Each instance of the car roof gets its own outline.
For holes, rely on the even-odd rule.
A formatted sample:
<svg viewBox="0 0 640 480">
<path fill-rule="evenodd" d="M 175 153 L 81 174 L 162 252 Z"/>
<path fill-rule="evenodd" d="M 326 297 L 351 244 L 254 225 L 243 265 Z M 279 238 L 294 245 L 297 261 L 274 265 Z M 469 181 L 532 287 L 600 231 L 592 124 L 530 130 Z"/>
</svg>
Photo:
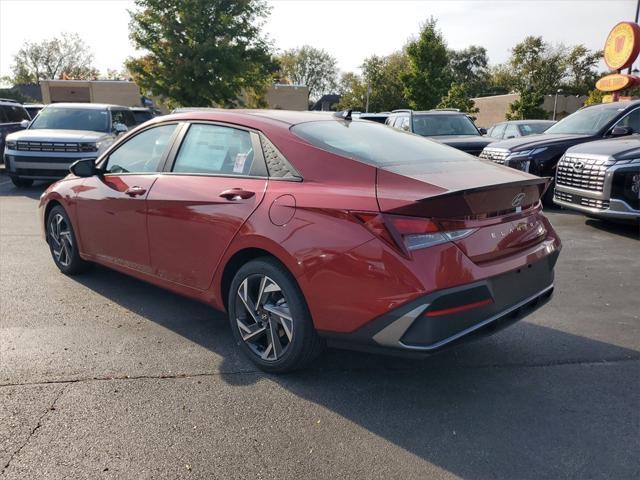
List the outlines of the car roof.
<svg viewBox="0 0 640 480">
<path fill-rule="evenodd" d="M 0 98 L 0 105 L 6 106 L 10 106 L 17 107 L 15 106 L 23 107 L 23 105 L 21 103 L 8 100 L 1 100 Z"/>
<path fill-rule="evenodd" d="M 123 109 L 129 109 L 129 107 L 111 104 L 91 103 L 55 103 L 44 106 L 47 107 L 54 106 L 58 108 L 95 109 L 110 109 L 114 108 Z"/>
</svg>

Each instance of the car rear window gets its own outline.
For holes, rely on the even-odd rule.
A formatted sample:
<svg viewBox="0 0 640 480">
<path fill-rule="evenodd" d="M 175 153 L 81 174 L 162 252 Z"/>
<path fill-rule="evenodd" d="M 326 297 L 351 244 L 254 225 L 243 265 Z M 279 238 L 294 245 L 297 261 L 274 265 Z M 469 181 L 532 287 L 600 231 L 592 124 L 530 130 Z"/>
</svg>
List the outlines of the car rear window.
<svg viewBox="0 0 640 480">
<path fill-rule="evenodd" d="M 428 174 L 430 164 L 434 164 L 434 170 L 441 170 L 443 162 L 460 162 L 479 161 L 473 157 L 463 152 L 417 135 L 376 123 L 356 120 L 349 122 L 338 120 L 327 120 L 303 123 L 293 126 L 291 131 L 311 144 L 327 151 L 363 162 L 376 167 L 384 167 L 419 164 L 423 167 L 422 171 Z"/>
</svg>

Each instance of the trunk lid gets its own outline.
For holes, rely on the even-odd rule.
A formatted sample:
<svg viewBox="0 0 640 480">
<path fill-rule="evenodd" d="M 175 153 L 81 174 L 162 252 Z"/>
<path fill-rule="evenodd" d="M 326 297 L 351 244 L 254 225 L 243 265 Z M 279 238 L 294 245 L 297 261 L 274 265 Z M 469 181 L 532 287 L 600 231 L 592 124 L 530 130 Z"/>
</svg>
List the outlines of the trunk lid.
<svg viewBox="0 0 640 480">
<path fill-rule="evenodd" d="M 394 215 L 431 218 L 444 231 L 454 231 L 473 228 L 473 233 L 453 242 L 472 260 L 477 263 L 487 262 L 510 255 L 541 242 L 546 236 L 546 231 L 538 203 L 549 183 L 549 179 L 537 177 L 485 161 L 478 160 L 469 162 L 442 163 L 442 168 L 432 164 L 426 170 L 414 164 L 404 165 L 378 170 L 377 181 L 377 197 L 381 212 Z"/>
</svg>

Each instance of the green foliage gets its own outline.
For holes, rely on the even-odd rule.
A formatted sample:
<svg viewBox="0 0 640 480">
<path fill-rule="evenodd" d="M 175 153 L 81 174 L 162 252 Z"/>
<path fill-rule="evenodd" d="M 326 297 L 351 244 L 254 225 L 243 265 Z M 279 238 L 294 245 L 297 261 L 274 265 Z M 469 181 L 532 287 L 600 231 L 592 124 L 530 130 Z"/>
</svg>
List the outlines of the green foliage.
<svg viewBox="0 0 640 480">
<path fill-rule="evenodd" d="M 360 76 L 352 72 L 347 72 L 342 74 L 338 86 L 338 92 L 340 95 L 340 101 L 337 108 L 341 110 L 351 109 L 357 111 L 365 111 L 367 88 L 366 84 Z"/>
<path fill-rule="evenodd" d="M 85 45 L 82 39 L 76 34 L 63 33 L 60 37 L 56 37 L 38 42 L 26 42 L 14 57 L 11 80 L 14 84 L 36 84 L 45 79 L 60 79 L 64 77 L 74 79 L 96 79 L 99 73 L 93 66 L 93 54 Z"/>
<path fill-rule="evenodd" d="M 566 54 L 565 61 L 565 78 L 563 84 L 563 91 L 576 95 L 588 95 L 593 88 L 597 80 L 600 76 L 597 69 L 598 64 L 603 55 L 603 51 L 591 51 L 581 44 L 575 46 Z"/>
<path fill-rule="evenodd" d="M 544 99 L 544 95 L 531 89 L 528 89 L 520 93 L 520 98 L 516 100 L 509 105 L 509 110 L 506 114 L 506 119 L 509 120 L 532 119 L 549 119 L 549 113 L 541 107 Z"/>
<path fill-rule="evenodd" d="M 433 17 L 423 25 L 418 38 L 410 42 L 406 47 L 406 51 L 409 58 L 409 71 L 401 77 L 405 85 L 406 94 L 412 107 L 418 109 L 429 109 L 435 107 L 446 94 L 451 83 L 451 71 L 449 65 L 449 57 L 446 44 L 441 33 L 437 28 L 437 22 Z"/>
<path fill-rule="evenodd" d="M 0 98 L 12 99 L 17 101 L 21 103 L 28 103 L 34 101 L 33 99 L 27 97 L 17 90 L 10 88 L 0 88 Z"/>
<path fill-rule="evenodd" d="M 449 50 L 449 61 L 451 72 L 453 82 L 459 85 L 464 85 L 470 97 L 476 97 L 487 91 L 489 84 L 489 75 L 488 58 L 486 50 L 484 47 L 473 45 L 465 49 L 457 51 L 453 50 Z"/>
<path fill-rule="evenodd" d="M 605 93 L 601 91 L 594 88 L 588 93 L 588 94 L 587 98 L 584 103 L 584 107 L 585 106 L 602 103 L 603 98 L 605 94 Z"/>
<path fill-rule="evenodd" d="M 453 83 L 449 89 L 447 94 L 440 102 L 437 106 L 439 108 L 455 108 L 470 114 L 476 113 L 480 110 L 475 106 L 475 102 L 470 97 L 464 84 Z"/>
<path fill-rule="evenodd" d="M 337 85 L 337 80 L 338 72 L 336 59 L 324 50 L 323 50 L 306 45 L 299 48 L 285 51 L 278 59 L 280 67 L 280 78 L 285 78 L 294 84 L 305 85 L 309 88 L 309 97 L 313 100 L 318 100 L 322 95 L 333 92 Z"/>
<path fill-rule="evenodd" d="M 241 106 L 249 95 L 260 97 L 272 80 L 277 67 L 270 54 L 270 46 L 261 34 L 262 21 L 268 14 L 268 8 L 263 0 L 135 0 L 136 10 L 131 12 L 130 36 L 136 48 L 147 52 L 143 57 L 128 59 L 126 67 L 143 92 L 158 96 L 170 106 Z"/>
</svg>

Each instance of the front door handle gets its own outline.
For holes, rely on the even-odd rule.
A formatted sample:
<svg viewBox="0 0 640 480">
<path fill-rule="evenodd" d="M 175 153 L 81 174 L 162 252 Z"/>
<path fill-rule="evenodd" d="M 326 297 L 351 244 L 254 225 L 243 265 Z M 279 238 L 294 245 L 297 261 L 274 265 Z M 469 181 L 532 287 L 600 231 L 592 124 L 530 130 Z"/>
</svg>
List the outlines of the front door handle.
<svg viewBox="0 0 640 480">
<path fill-rule="evenodd" d="M 134 187 L 129 187 L 124 193 L 129 196 L 133 197 L 138 196 L 145 194 L 147 190 L 145 188 L 137 186 L 132 186 Z"/>
<path fill-rule="evenodd" d="M 255 192 L 245 190 L 241 188 L 234 188 L 223 191 L 219 195 L 220 197 L 235 201 L 235 200 L 248 199 L 254 196 Z"/>
</svg>

